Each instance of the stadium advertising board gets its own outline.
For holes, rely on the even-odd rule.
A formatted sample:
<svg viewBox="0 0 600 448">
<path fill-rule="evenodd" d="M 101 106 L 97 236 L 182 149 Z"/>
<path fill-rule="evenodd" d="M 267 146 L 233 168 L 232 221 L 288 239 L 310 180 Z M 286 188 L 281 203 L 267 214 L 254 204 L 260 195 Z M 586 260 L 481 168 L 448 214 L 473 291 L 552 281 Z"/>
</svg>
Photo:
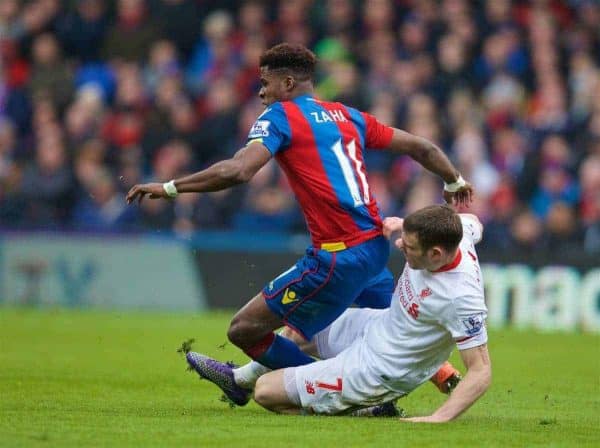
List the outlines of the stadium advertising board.
<svg viewBox="0 0 600 448">
<path fill-rule="evenodd" d="M 579 328 L 585 331 L 600 332 L 600 268 L 591 269 L 581 274 L 576 268 L 565 266 L 547 266 L 536 270 L 525 264 L 484 264 L 482 267 L 486 292 L 486 300 L 488 307 L 488 323 L 493 326 L 502 326 L 511 324 L 517 327 L 531 327 L 543 330 L 573 330 Z"/>
<path fill-rule="evenodd" d="M 294 264 L 301 254 L 300 245 L 263 244 L 256 247 L 242 242 L 255 240 L 246 238 L 212 237 L 186 245 L 176 241 L 145 238 L 94 237 L 31 235 L 9 235 L 2 238 L 0 246 L 0 302 L 36 305 L 88 306 L 108 308 L 195 310 L 210 308 L 239 308 L 251 298 L 266 284 L 283 271 Z M 510 325 L 520 328 L 530 327 L 542 330 L 583 331 L 600 332 L 600 266 L 596 257 L 576 255 L 570 258 L 563 256 L 562 263 L 553 263 L 551 258 L 543 254 L 487 253 L 481 250 L 489 324 L 495 327 Z M 396 254 L 390 261 L 390 267 L 395 276 L 402 271 L 404 260 Z"/>
<path fill-rule="evenodd" d="M 205 304 L 204 291 L 197 273 L 189 250 L 177 242 L 136 238 L 29 235 L 11 235 L 2 237 L 0 248 L 0 302 L 33 305 L 58 305 L 70 307 L 85 306 L 116 309 L 145 309 L 202 310 Z"/>
<path fill-rule="evenodd" d="M 511 325 L 521 328 L 529 327 L 542 330 L 583 331 L 600 332 L 600 266 L 594 257 L 579 257 L 569 265 L 548 265 L 548 258 L 541 254 L 526 258 L 516 254 L 503 254 L 501 260 L 498 255 L 481 253 L 488 311 L 488 323 L 495 327 Z M 300 254 L 286 251 L 267 253 L 232 251 L 214 251 L 210 248 L 200 248 L 195 252 L 199 269 L 205 279 L 208 303 L 211 308 L 238 308 L 257 293 L 262 287 L 297 260 Z M 390 260 L 390 268 L 396 277 L 403 268 L 404 260 L 398 255 Z"/>
</svg>

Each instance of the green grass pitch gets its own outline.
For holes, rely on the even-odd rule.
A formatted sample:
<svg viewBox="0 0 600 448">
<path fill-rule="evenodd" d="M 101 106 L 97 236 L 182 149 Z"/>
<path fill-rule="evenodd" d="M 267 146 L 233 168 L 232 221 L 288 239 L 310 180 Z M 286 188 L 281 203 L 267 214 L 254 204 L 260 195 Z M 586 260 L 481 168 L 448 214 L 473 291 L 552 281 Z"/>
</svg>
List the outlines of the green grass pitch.
<svg viewBox="0 0 600 448">
<path fill-rule="evenodd" d="M 213 385 L 186 371 L 184 359 L 175 351 L 184 339 L 196 338 L 195 349 L 222 359 L 244 362 L 246 357 L 229 344 L 224 345 L 229 313 L 192 314 L 108 313 L 93 311 L 39 310 L 0 308 L 0 446 L 98 446 L 291 447 L 500 446 L 600 446 L 600 337 L 596 335 L 522 332 L 511 330 L 490 331 L 490 348 L 494 372 L 492 388 L 474 407 L 454 423 L 433 426 L 401 423 L 393 419 L 363 419 L 350 417 L 282 416 L 271 414 L 252 403 L 244 408 L 231 409 L 219 399 L 220 393 Z M 445 398 L 428 383 L 398 403 L 412 416 L 432 412 Z M 463 368 L 454 353 L 453 359 Z"/>
</svg>

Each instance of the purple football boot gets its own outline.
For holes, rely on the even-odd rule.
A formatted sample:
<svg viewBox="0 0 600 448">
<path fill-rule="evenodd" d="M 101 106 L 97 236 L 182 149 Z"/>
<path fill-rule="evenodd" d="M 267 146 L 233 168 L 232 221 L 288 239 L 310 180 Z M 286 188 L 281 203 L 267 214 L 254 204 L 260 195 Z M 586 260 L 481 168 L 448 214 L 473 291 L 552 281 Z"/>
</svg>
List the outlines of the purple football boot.
<svg viewBox="0 0 600 448">
<path fill-rule="evenodd" d="M 222 363 L 199 353 L 190 351 L 186 355 L 186 359 L 191 368 L 195 370 L 201 377 L 210 381 L 219 387 L 224 393 L 229 400 L 237 405 L 242 406 L 246 405 L 249 401 L 253 391 L 241 387 L 236 384 L 234 379 L 233 370 L 236 366 L 232 363 Z"/>
</svg>

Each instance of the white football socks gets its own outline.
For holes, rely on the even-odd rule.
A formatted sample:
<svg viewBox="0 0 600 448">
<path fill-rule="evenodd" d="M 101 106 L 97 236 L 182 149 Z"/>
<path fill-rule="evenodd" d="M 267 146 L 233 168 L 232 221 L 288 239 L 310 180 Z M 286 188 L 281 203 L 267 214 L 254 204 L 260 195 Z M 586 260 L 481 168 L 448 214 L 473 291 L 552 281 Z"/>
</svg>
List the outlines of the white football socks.
<svg viewBox="0 0 600 448">
<path fill-rule="evenodd" d="M 252 361 L 238 368 L 233 369 L 233 373 L 236 384 L 243 388 L 250 389 L 254 389 L 256 382 L 260 376 L 272 370 L 255 361 Z"/>
</svg>

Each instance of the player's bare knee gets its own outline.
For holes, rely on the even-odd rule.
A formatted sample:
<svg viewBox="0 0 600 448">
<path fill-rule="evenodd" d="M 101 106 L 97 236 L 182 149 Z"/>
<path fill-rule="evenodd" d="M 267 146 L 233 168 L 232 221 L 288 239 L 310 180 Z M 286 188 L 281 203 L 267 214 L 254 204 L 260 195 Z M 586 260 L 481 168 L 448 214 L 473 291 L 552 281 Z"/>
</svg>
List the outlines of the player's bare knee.
<svg viewBox="0 0 600 448">
<path fill-rule="evenodd" d="M 274 407 L 275 403 L 274 403 L 272 390 L 270 386 L 269 387 L 270 382 L 263 377 L 260 377 L 257 382 L 255 386 L 254 393 L 254 399 L 258 404 L 267 409 L 275 411 Z"/>
<path fill-rule="evenodd" d="M 229 341 L 243 350 L 247 350 L 255 345 L 269 333 L 260 325 L 246 319 L 235 316 L 231 322 L 227 334 Z"/>
<path fill-rule="evenodd" d="M 238 347 L 244 349 L 247 344 L 245 340 L 247 336 L 247 331 L 243 321 L 238 319 L 234 318 L 230 324 L 227 334 L 229 341 Z"/>
</svg>

